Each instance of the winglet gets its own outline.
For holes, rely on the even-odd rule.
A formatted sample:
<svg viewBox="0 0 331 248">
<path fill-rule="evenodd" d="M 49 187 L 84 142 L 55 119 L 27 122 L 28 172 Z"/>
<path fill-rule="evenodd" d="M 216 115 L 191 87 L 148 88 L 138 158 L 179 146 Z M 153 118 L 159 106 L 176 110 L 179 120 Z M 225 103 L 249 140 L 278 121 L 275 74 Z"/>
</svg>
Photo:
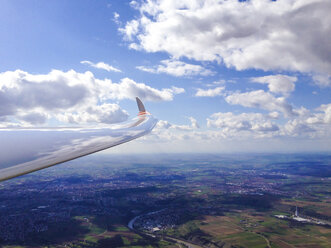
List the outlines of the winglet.
<svg viewBox="0 0 331 248">
<path fill-rule="evenodd" d="M 137 97 L 136 98 L 136 99 L 139 111 L 138 116 L 146 114 L 146 111 L 144 106 L 141 100 Z"/>
</svg>

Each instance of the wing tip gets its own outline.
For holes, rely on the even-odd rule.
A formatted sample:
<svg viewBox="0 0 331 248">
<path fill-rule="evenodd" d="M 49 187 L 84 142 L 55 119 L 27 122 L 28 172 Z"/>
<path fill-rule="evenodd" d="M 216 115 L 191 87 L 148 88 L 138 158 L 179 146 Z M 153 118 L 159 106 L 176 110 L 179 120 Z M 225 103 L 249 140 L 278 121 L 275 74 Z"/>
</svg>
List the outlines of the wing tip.
<svg viewBox="0 0 331 248">
<path fill-rule="evenodd" d="M 139 114 L 138 115 L 146 114 L 146 110 L 143 103 L 142 102 L 137 96 L 136 99 L 136 100 L 139 111 Z"/>
</svg>

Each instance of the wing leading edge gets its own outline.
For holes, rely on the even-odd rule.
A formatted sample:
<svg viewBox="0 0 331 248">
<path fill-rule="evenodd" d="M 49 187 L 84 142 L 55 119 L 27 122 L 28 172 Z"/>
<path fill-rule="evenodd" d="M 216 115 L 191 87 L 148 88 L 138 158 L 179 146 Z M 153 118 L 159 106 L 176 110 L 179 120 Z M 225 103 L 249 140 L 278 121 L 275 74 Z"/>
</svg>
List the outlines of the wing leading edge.
<svg viewBox="0 0 331 248">
<path fill-rule="evenodd" d="M 61 163 L 100 151 L 132 140 L 142 136 L 148 133 L 153 129 L 157 122 L 155 118 L 145 110 L 144 106 L 140 99 L 136 98 L 139 111 L 139 116 L 126 123 L 118 125 L 108 126 L 104 128 L 90 128 L 86 129 L 80 128 L 70 128 L 32 129 L 24 128 L 0 129 L 0 181 L 2 181 L 49 167 Z"/>
</svg>

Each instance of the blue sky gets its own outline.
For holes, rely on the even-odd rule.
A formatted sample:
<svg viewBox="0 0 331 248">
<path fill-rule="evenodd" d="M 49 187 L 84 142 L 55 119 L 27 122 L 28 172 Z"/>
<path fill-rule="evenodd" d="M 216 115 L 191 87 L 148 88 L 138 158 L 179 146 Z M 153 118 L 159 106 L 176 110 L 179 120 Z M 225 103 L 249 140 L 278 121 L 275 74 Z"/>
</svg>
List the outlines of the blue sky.
<svg viewBox="0 0 331 248">
<path fill-rule="evenodd" d="M 148 147 L 152 152 L 172 152 L 301 151 L 329 151 L 331 115 L 331 52 L 330 39 L 331 32 L 330 3 L 326 1 L 311 0 L 269 1 L 192 1 L 153 0 L 147 1 L 94 1 L 90 0 L 70 1 L 43 1 L 1 0 L 0 17 L 0 126 L 21 125 L 94 125 L 98 123 L 117 123 L 137 114 L 133 96 L 140 96 L 147 107 L 160 121 L 154 132 L 147 137 L 118 149 L 121 151 L 139 151 L 138 146 Z"/>
</svg>

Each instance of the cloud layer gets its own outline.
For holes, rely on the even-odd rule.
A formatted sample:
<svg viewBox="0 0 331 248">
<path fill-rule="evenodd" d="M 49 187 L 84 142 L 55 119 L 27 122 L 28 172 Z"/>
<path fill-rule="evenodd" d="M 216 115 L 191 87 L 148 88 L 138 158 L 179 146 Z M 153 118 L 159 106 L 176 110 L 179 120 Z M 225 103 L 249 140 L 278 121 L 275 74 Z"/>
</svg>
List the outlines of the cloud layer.
<svg viewBox="0 0 331 248">
<path fill-rule="evenodd" d="M 303 109 L 301 115 L 297 115 L 284 122 L 275 119 L 273 114 L 266 114 L 250 112 L 237 114 L 230 112 L 218 112 L 210 115 L 206 120 L 206 124 L 207 128 L 200 128 L 195 118 L 190 117 L 191 125 L 176 125 L 164 120 L 160 120 L 152 134 L 144 138 L 145 142 L 162 144 L 163 143 L 170 143 L 176 147 L 182 145 L 186 146 L 186 148 L 180 147 L 188 152 L 187 147 L 196 147 L 193 149 L 199 149 L 208 148 L 209 152 L 214 151 L 221 147 L 227 151 L 227 144 L 236 145 L 237 147 L 231 147 L 231 151 L 238 151 L 238 147 L 241 147 L 246 141 L 249 146 L 244 150 L 256 149 L 256 143 L 262 144 L 261 148 L 261 152 L 269 149 L 276 149 L 276 151 L 287 151 L 282 148 L 294 151 L 296 147 L 293 147 L 293 141 L 298 148 L 301 144 L 307 144 L 304 149 L 321 149 L 319 145 L 328 141 L 331 136 L 330 123 L 331 125 L 331 104 L 326 105 L 322 105 L 313 112 Z M 269 146 L 269 142 L 275 144 L 275 147 Z M 310 147 L 314 141 L 317 147 Z"/>
<path fill-rule="evenodd" d="M 233 67 L 238 70 L 251 69 L 295 71 L 314 74 L 318 84 L 326 86 L 330 84 L 331 58 L 331 14 L 331 2 L 319 0 L 301 0 L 279 1 L 261 0 L 241 1 L 209 0 L 205 1 L 193 0 L 178 1 L 174 0 L 151 0 L 140 3 L 134 2 L 133 6 L 139 10 L 141 16 L 126 23 L 125 27 L 119 29 L 130 43 L 130 48 L 144 50 L 148 52 L 167 52 L 174 58 L 185 57 L 199 61 L 215 61 L 222 62 L 228 67 Z"/>
</svg>

